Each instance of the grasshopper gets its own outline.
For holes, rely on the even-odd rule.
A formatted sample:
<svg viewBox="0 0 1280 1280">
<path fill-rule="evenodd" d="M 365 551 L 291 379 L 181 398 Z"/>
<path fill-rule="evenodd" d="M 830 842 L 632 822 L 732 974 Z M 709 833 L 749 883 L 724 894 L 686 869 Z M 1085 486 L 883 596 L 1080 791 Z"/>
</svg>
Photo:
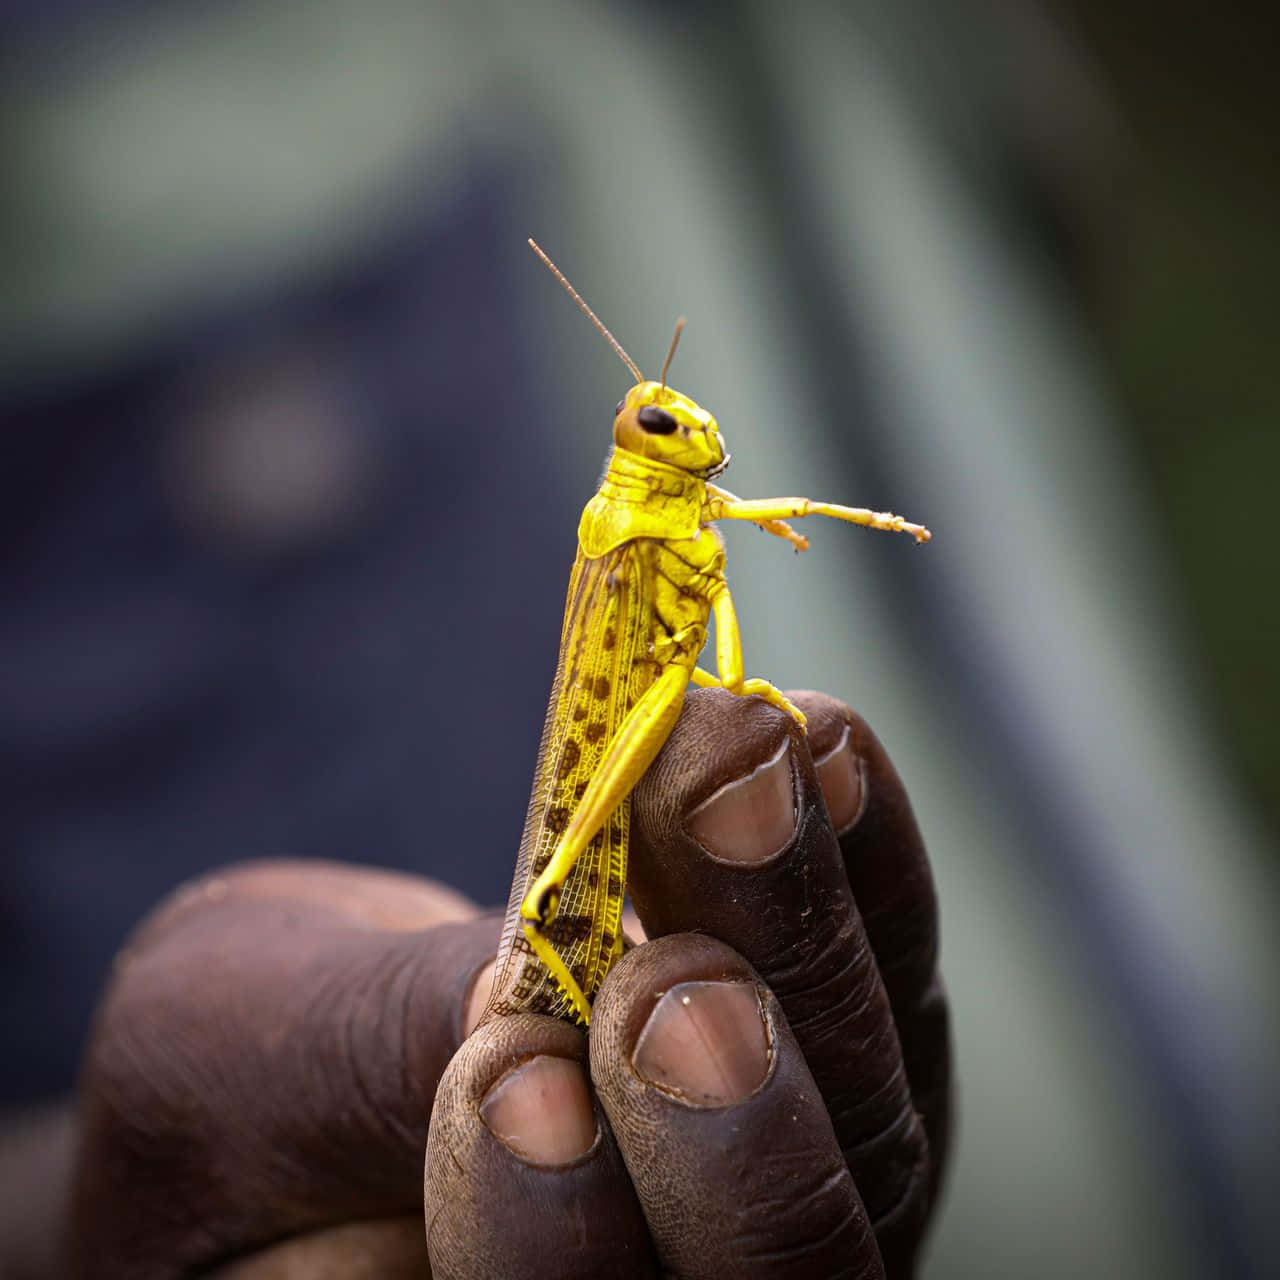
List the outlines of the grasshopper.
<svg viewBox="0 0 1280 1280">
<path fill-rule="evenodd" d="M 612 451 L 599 489 L 583 511 L 567 597 L 558 658 L 488 1011 L 548 1013 L 587 1026 L 598 986 L 623 950 L 621 919 L 626 885 L 631 792 L 675 726 L 688 684 L 759 697 L 805 724 L 803 713 L 767 680 L 745 677 L 738 620 L 725 576 L 725 555 L 716 520 L 745 520 L 805 551 L 809 542 L 785 521 L 817 514 L 881 530 L 907 532 L 923 543 L 930 531 L 893 514 L 793 497 L 743 500 L 712 483 L 730 460 L 718 424 L 708 411 L 666 384 L 668 371 L 684 322 L 679 320 L 659 381 L 648 380 L 534 240 L 531 246 L 637 379 L 615 410 Z M 716 675 L 696 665 L 714 614 Z"/>
</svg>

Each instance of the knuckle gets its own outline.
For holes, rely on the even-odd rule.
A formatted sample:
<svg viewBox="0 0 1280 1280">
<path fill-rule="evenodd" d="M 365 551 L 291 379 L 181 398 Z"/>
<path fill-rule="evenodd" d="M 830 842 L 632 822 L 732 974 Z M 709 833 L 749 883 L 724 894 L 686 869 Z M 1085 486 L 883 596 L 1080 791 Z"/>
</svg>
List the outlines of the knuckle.
<svg viewBox="0 0 1280 1280">
<path fill-rule="evenodd" d="M 790 1159 L 763 1161 L 757 1193 L 745 1204 L 740 1225 L 744 1261 L 765 1265 L 771 1274 L 824 1274 L 872 1276 L 875 1252 L 870 1240 L 872 1225 L 851 1186 L 848 1171 L 843 1164 L 814 1158 L 814 1151 L 793 1152 Z M 846 1265 L 851 1258 L 866 1258 L 866 1271 L 829 1270 L 836 1257 Z"/>
<path fill-rule="evenodd" d="M 906 1219 L 924 1211 L 927 1188 L 928 1146 L 924 1128 L 916 1111 L 890 1004 L 874 955 L 850 899 L 843 910 L 814 913 L 820 922 L 806 937 L 797 939 L 779 963 L 758 965 L 779 1000 L 826 1103 L 836 1134 L 874 1222 L 888 1215 Z"/>
</svg>

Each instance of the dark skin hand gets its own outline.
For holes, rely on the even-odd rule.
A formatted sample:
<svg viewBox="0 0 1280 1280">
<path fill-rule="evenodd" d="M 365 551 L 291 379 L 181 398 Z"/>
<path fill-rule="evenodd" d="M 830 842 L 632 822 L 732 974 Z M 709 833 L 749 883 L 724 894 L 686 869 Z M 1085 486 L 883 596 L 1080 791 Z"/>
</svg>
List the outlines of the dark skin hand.
<svg viewBox="0 0 1280 1280">
<path fill-rule="evenodd" d="M 590 1037 L 564 1023 L 533 1015 L 484 1019 L 459 1050 L 465 1029 L 479 1018 L 500 921 L 426 880 L 329 864 L 277 863 L 235 868 L 179 893 L 143 926 L 125 951 L 100 1012 L 83 1079 L 71 1235 L 76 1275 L 124 1280 L 197 1274 L 250 1278 L 571 1276 L 910 1277 L 936 1195 L 948 1134 L 949 1054 L 946 1007 L 936 975 L 937 931 L 931 876 L 904 790 L 877 740 L 849 709 L 820 694 L 791 694 L 811 718 L 808 737 L 766 703 L 712 690 L 691 692 L 676 730 L 633 796 L 631 895 L 650 939 L 619 961 L 596 998 Z"/>
</svg>

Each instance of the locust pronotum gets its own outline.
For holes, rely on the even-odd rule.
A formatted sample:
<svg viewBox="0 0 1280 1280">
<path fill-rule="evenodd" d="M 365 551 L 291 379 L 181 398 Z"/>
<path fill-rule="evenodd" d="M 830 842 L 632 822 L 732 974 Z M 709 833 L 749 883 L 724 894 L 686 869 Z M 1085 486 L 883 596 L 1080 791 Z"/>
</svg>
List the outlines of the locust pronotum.
<svg viewBox="0 0 1280 1280">
<path fill-rule="evenodd" d="M 582 513 L 564 617 L 560 649 L 489 1007 L 502 1013 L 528 1009 L 589 1023 L 592 999 L 622 948 L 621 916 L 626 883 L 631 791 L 673 729 L 688 684 L 761 697 L 804 723 L 803 714 L 766 680 L 744 678 L 739 626 L 725 576 L 723 543 L 712 522 L 722 519 L 746 519 L 804 551 L 809 543 L 784 520 L 816 514 L 929 540 L 929 531 L 896 515 L 796 498 L 742 500 L 711 482 L 729 462 L 716 420 L 695 402 L 666 385 L 667 374 L 684 322 L 679 320 L 659 381 L 649 381 L 537 244 L 530 245 L 637 378 L 614 412 L 612 452 L 600 487 Z M 712 613 L 716 624 L 716 676 L 696 665 Z"/>
</svg>

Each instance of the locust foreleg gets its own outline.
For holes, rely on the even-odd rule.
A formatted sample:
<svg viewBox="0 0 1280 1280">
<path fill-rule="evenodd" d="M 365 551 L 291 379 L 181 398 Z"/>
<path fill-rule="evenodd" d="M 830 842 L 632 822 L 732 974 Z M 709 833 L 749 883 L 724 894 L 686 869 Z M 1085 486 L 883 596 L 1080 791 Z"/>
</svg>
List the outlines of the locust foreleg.
<svg viewBox="0 0 1280 1280">
<path fill-rule="evenodd" d="M 928 529 L 889 512 L 878 512 L 864 508 L 855 508 L 798 497 L 773 498 L 744 500 L 709 486 L 709 497 L 706 505 L 710 519 L 745 519 L 767 528 L 772 523 L 781 523 L 787 519 L 821 515 L 879 530 L 908 533 L 919 542 L 929 541 L 932 535 Z"/>
</svg>

